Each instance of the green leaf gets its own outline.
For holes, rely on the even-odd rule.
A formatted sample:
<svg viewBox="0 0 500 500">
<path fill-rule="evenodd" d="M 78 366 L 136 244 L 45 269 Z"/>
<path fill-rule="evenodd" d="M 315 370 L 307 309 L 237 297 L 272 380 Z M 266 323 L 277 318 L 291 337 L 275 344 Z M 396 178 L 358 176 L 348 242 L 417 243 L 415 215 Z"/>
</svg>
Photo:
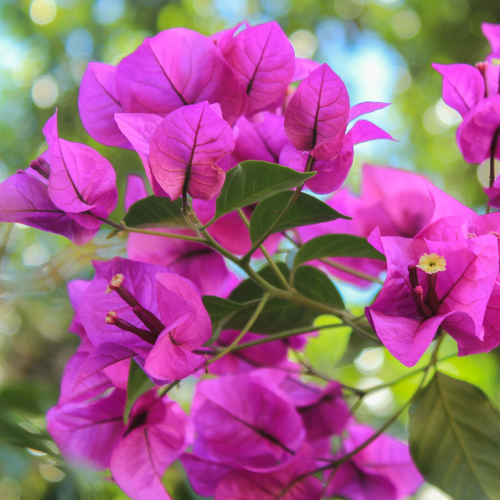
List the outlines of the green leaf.
<svg viewBox="0 0 500 500">
<path fill-rule="evenodd" d="M 231 318 L 236 313 L 254 305 L 252 304 L 243 304 L 225 299 L 215 296 L 206 295 L 202 297 L 203 303 L 211 319 L 212 325 L 212 338 L 206 343 L 209 345 L 216 341 L 223 327 Z"/>
<path fill-rule="evenodd" d="M 225 182 L 216 203 L 216 212 L 214 220 L 239 208 L 247 206 L 262 200 L 279 192 L 303 185 L 305 181 L 315 175 L 315 173 L 300 173 L 290 168 L 262 161 L 245 161 L 227 172 Z"/>
<path fill-rule="evenodd" d="M 250 330 L 254 333 L 271 334 L 280 331 L 308 326 L 312 325 L 314 320 L 320 313 L 287 301 L 280 299 L 273 298 L 267 302 L 262 312 Z M 255 300 L 255 305 L 246 308 L 235 313 L 226 324 L 224 328 L 233 329 L 239 329 L 243 328 L 253 313 L 257 305 L 257 301 L 263 296 L 263 291 L 252 279 L 247 279 L 240 284 L 231 294 L 229 298 L 233 302 L 247 303 Z M 269 266 L 265 266 L 258 274 L 275 287 L 283 288 L 281 284 Z M 290 271 L 284 263 L 277 263 L 278 267 L 287 280 L 289 277 Z"/>
<path fill-rule="evenodd" d="M 301 226 L 314 224 L 332 221 L 340 218 L 347 219 L 350 218 L 341 214 L 317 198 L 301 192 L 295 203 L 285 216 L 281 219 L 272 232 L 275 233 Z M 288 203 L 293 193 L 289 191 L 285 191 L 274 195 L 258 204 L 253 213 L 250 220 L 250 235 L 252 242 L 258 241 L 260 237 L 264 235 L 275 221 Z"/>
<path fill-rule="evenodd" d="M 182 202 L 180 199 L 173 201 L 164 197 L 157 197 L 153 195 L 138 201 L 131 206 L 124 218 L 125 224 L 130 227 L 187 227 L 182 211 Z"/>
<path fill-rule="evenodd" d="M 127 425 L 131 409 L 138 398 L 152 388 L 154 384 L 148 377 L 139 365 L 133 360 L 131 360 L 127 388 L 127 399 L 124 414 L 124 423 Z"/>
<path fill-rule="evenodd" d="M 413 459 L 426 480 L 441 489 L 455 500 L 498 500 L 500 490 L 500 415 L 480 389 L 472 385 L 437 372 L 431 381 L 414 402 L 410 410 L 410 446 Z"/>
<path fill-rule="evenodd" d="M 348 234 L 328 234 L 311 239 L 303 245 L 301 247 L 295 256 L 294 263 L 295 268 L 306 262 L 313 260 L 331 257 L 353 257 L 368 258 L 385 261 L 385 256 L 370 245 L 366 239 Z"/>
<path fill-rule="evenodd" d="M 311 266 L 301 266 L 296 270 L 293 283 L 294 288 L 303 295 L 318 302 L 341 309 L 345 309 L 345 305 L 341 296 L 331 279 L 319 269 Z"/>
<path fill-rule="evenodd" d="M 47 444 L 48 436 L 42 431 L 38 434 L 30 432 L 17 423 L 6 417 L 0 417 L 0 442 L 23 448 L 29 448 L 43 452 L 53 456 L 54 452 Z M 31 427 L 36 428 L 29 422 L 24 422 Z"/>
</svg>

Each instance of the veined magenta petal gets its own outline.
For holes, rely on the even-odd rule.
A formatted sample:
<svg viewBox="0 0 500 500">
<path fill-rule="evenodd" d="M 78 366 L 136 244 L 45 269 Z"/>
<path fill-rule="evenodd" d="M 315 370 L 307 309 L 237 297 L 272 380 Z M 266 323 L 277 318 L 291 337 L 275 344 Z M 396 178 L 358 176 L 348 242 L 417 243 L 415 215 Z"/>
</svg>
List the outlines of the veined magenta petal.
<svg viewBox="0 0 500 500">
<path fill-rule="evenodd" d="M 108 467 L 113 450 L 118 443 L 124 430 L 123 415 L 126 398 L 126 392 L 115 389 L 110 395 L 88 402 L 69 402 L 61 404 L 51 409 L 47 415 L 47 429 L 66 459 L 82 466 L 95 469 L 104 469 Z"/>
<path fill-rule="evenodd" d="M 275 162 L 275 158 L 261 138 L 251 122 L 246 117 L 241 117 L 236 123 L 233 129 L 235 136 L 235 147 L 231 155 L 231 165 L 235 166 L 243 161 L 248 160 L 266 161 L 271 163 Z"/>
<path fill-rule="evenodd" d="M 398 500 L 396 488 L 389 479 L 374 472 L 360 470 L 353 461 L 347 461 L 340 466 L 329 484 L 327 488 L 327 494 L 334 497 L 339 496 L 353 500 Z"/>
<path fill-rule="evenodd" d="M 357 104 L 351 108 L 350 107 L 348 122 L 352 121 L 362 115 L 366 114 L 371 113 L 378 110 L 383 109 L 390 105 L 390 103 L 374 102 L 363 102 Z"/>
<path fill-rule="evenodd" d="M 413 463 L 408 445 L 390 436 L 383 434 L 353 457 L 353 461 L 361 470 L 385 477 L 393 484 L 396 489 L 398 499 L 405 498 L 415 493 L 424 480 Z M 349 428 L 349 437 L 344 443 L 346 453 L 350 452 L 366 441 L 374 434 L 374 430 L 366 426 L 354 425 Z"/>
<path fill-rule="evenodd" d="M 117 73 L 117 91 L 125 112 L 153 113 L 164 116 L 182 106 L 206 101 L 220 104 L 224 118 L 232 125 L 242 113 L 243 93 L 236 76 L 220 55 L 212 40 L 198 33 L 182 28 L 174 28 L 160 33 L 154 37 L 146 40 L 132 53 L 119 63 Z"/>
<path fill-rule="evenodd" d="M 318 194 L 327 194 L 339 189 L 346 178 L 352 165 L 354 154 L 351 135 L 347 134 L 344 138 L 341 150 L 334 159 L 328 160 L 314 159 L 311 170 L 316 172 L 315 176 L 307 180 L 305 184 L 310 190 Z M 280 157 L 280 163 L 296 170 L 303 172 L 306 166 L 309 153 L 303 151 L 299 151 L 290 143 L 282 149 Z"/>
<path fill-rule="evenodd" d="M 13 175 L 0 184 L 0 222 L 14 222 L 30 226 L 39 229 L 64 236 L 77 245 L 85 244 L 93 238 L 99 229 L 99 225 L 91 230 L 77 223 L 51 201 L 46 185 L 36 178 L 22 171 Z"/>
<path fill-rule="evenodd" d="M 354 145 L 361 143 L 379 139 L 383 139 L 395 141 L 395 140 L 392 136 L 376 125 L 369 121 L 365 120 L 358 120 L 353 126 L 349 132 L 352 137 L 353 146 Z"/>
<path fill-rule="evenodd" d="M 171 335 L 176 344 L 184 346 L 189 349 L 193 349 L 200 346 L 210 338 L 212 330 L 210 318 L 205 308 L 201 299 L 201 295 L 192 282 L 173 273 L 164 273 L 156 276 L 158 283 L 158 298 L 161 317 L 167 328 L 170 323 L 178 322 L 181 317 L 185 318 L 179 326 L 171 330 Z"/>
<path fill-rule="evenodd" d="M 210 456 L 226 463 L 236 462 L 249 470 L 264 472 L 278 469 L 291 461 L 294 453 L 298 452 L 302 445 L 304 433 L 300 417 L 291 404 L 273 390 L 266 387 L 249 375 L 235 375 L 204 381 L 198 384 L 192 407 L 192 417 L 198 437 L 194 451 L 198 456 L 197 447 L 205 450 L 203 456 Z"/>
<path fill-rule="evenodd" d="M 123 437 L 112 453 L 110 464 L 110 470 L 113 477 L 126 494 L 135 500 L 171 500 L 162 483 L 162 477 L 166 470 L 184 451 L 190 443 L 192 435 L 187 417 L 176 402 L 169 401 L 167 397 L 158 400 L 148 393 L 136 402 L 132 410 L 128 427 Z"/>
<path fill-rule="evenodd" d="M 217 485 L 222 478 L 236 467 L 236 464 L 226 464 L 218 462 L 209 458 L 201 457 L 191 453 L 185 453 L 179 458 L 185 470 L 193 490 L 199 495 L 210 497 L 214 495 Z"/>
<path fill-rule="evenodd" d="M 465 239 L 460 235 L 460 239 L 453 241 L 435 241 L 418 238 L 410 239 L 395 237 L 381 237 L 377 229 L 371 235 L 369 241 L 387 256 L 388 273 L 384 285 L 373 305 L 366 308 L 366 315 L 381 340 L 393 355 L 407 366 L 413 366 L 428 347 L 440 325 L 460 344 L 466 345 L 476 338 L 482 340 L 484 333 L 482 327 L 487 305 L 494 286 L 498 261 L 498 244 L 494 236 L 488 235 Z M 439 301 L 439 308 L 433 316 L 427 318 L 419 313 L 413 295 L 408 270 L 408 264 L 417 264 L 423 253 L 438 253 L 446 258 L 446 270 L 438 274 L 436 290 Z M 447 217 L 450 223 L 456 226 L 455 232 L 460 232 L 465 217 Z M 425 291 L 428 287 L 425 272 L 417 272 L 420 287 Z M 438 236 L 443 233 L 442 227 L 439 232 L 429 232 Z M 441 224 L 440 220 L 432 224 Z M 426 229 L 420 234 L 425 235 Z"/>
<path fill-rule="evenodd" d="M 457 142 L 465 160 L 470 163 L 481 163 L 485 160 L 490 157 L 492 146 L 497 136 L 496 146 L 494 149 L 494 154 L 495 158 L 500 159 L 500 141 L 498 138 L 498 131 L 500 127 L 500 95 L 482 99 L 464 118 L 464 120 L 457 131 Z"/>
<path fill-rule="evenodd" d="M 49 148 L 50 175 L 48 185 L 49 196 L 54 204 L 67 213 L 79 214 L 87 211 L 98 217 L 107 217 L 116 206 L 118 195 L 116 187 L 116 174 L 111 164 L 97 152 L 84 144 L 74 143 L 59 139 L 57 127 L 57 110 L 55 115 L 48 120 L 43 129 Z M 95 221 L 94 225 L 99 227 L 101 222 L 89 215 L 88 217 Z M 89 229 L 93 228 L 87 225 Z M 85 225 L 84 221 L 80 222 Z"/>
<path fill-rule="evenodd" d="M 284 116 L 268 112 L 264 112 L 260 115 L 264 118 L 260 121 L 254 122 L 253 125 L 262 141 L 274 157 L 274 162 L 277 162 L 280 152 L 288 141 L 288 139 L 284 131 Z"/>
<path fill-rule="evenodd" d="M 116 67 L 108 64 L 96 62 L 90 62 L 83 76 L 80 86 L 78 101 L 79 114 L 85 129 L 92 138 L 104 145 L 125 148 L 131 148 L 130 142 L 124 136 L 116 125 L 114 118 L 115 113 L 123 112 L 116 89 Z"/>
<path fill-rule="evenodd" d="M 477 218 L 477 214 L 473 210 L 459 202 L 459 201 L 435 186 L 429 181 L 426 179 L 422 178 L 434 204 L 434 211 L 429 223 L 445 217 L 460 215 L 466 218 L 468 222 L 472 227 L 475 223 Z"/>
<path fill-rule="evenodd" d="M 77 351 L 68 361 L 64 369 L 61 381 L 60 390 L 60 394 L 58 402 L 58 406 L 64 403 L 71 402 L 76 403 L 88 401 L 102 394 L 113 387 L 112 383 L 105 373 L 98 373 L 88 378 L 76 387 L 75 384 L 81 368 L 87 358 L 92 347 L 87 345 L 87 342 L 82 341 Z"/>
<path fill-rule="evenodd" d="M 497 238 L 492 235 L 485 235 L 460 241 L 427 241 L 429 252 L 447 256 L 447 268 L 445 272 L 439 273 L 436 288 L 441 304 L 438 314 L 445 314 L 458 311 L 468 314 L 476 324 L 475 335 L 480 338 L 485 334 L 481 330 L 486 307 L 492 291 L 498 271 L 498 247 Z M 453 331 L 445 330 L 453 336 Z"/>
<path fill-rule="evenodd" d="M 297 57 L 295 59 L 295 67 L 292 79 L 292 83 L 300 81 L 309 76 L 311 72 L 318 68 L 321 64 L 316 61 L 305 58 L 301 58 Z"/>
<path fill-rule="evenodd" d="M 149 156 L 153 174 L 160 185 L 173 200 L 181 196 L 185 184 L 187 184 L 187 191 L 190 196 L 208 201 L 219 193 L 225 178 L 225 173 L 215 164 L 223 157 L 231 152 L 234 148 L 234 138 L 229 125 L 213 111 L 208 103 L 204 102 L 190 106 L 186 106 L 171 113 L 162 121 L 153 135 L 151 143 Z"/>
<path fill-rule="evenodd" d="M 248 99 L 246 113 L 251 114 L 265 110 L 284 94 L 293 77 L 295 64 L 295 59 L 293 47 L 283 31 L 275 20 L 256 26 L 249 26 L 235 36 L 225 38 L 220 48 L 226 61 L 231 67 L 240 81 Z"/>
<path fill-rule="evenodd" d="M 109 342 L 98 345 L 94 350 L 92 350 L 81 366 L 75 383 L 75 387 L 77 386 L 90 377 L 108 367 L 130 358 L 136 355 L 135 351 L 134 351 L 119 344 Z"/>
<path fill-rule="evenodd" d="M 124 135 L 129 140 L 133 147 L 137 152 L 143 164 L 146 174 L 155 195 L 160 196 L 166 196 L 165 192 L 159 185 L 152 173 L 149 157 L 150 144 L 152 137 L 162 120 L 160 116 L 152 114 L 140 113 L 122 113 L 114 115 L 116 122 L 119 128 Z"/>
<path fill-rule="evenodd" d="M 80 305 L 80 313 L 83 325 L 91 341 L 94 346 L 107 342 L 114 342 L 133 350 L 144 349 L 150 349 L 151 345 L 147 343 L 132 333 L 121 330 L 114 325 L 106 323 L 105 318 L 110 311 L 115 311 L 118 317 L 140 328 L 144 328 L 144 324 L 139 320 L 130 307 L 116 292 L 106 293 L 107 287 L 114 275 L 120 274 L 124 276 L 123 285 L 138 301 L 143 307 L 159 318 L 157 274 L 165 273 L 169 270 L 162 266 L 143 263 L 116 257 L 107 262 L 94 261 L 93 264 L 96 270 L 96 275 L 82 297 Z"/>
<path fill-rule="evenodd" d="M 288 137 L 297 149 L 302 151 L 309 150 L 326 143 L 344 130 L 349 116 L 349 98 L 346 87 L 342 81 L 327 64 L 323 64 L 315 70 L 305 79 L 299 85 L 296 91 L 290 100 L 285 113 L 285 131 Z"/>
<path fill-rule="evenodd" d="M 144 367 L 146 373 L 155 379 L 170 382 L 176 380 L 181 380 L 191 375 L 204 364 L 206 363 L 206 356 L 195 354 L 183 345 L 179 345 L 175 344 L 171 337 L 169 332 L 166 331 L 161 334 L 146 360 Z"/>
<path fill-rule="evenodd" d="M 479 70 L 472 66 L 465 64 L 454 64 L 448 65 L 433 63 L 432 67 L 443 76 L 443 99 L 446 104 L 457 111 L 463 117 L 482 99 L 485 97 L 485 82 Z"/>
<path fill-rule="evenodd" d="M 281 469 L 272 473 L 264 474 L 241 470 L 236 470 L 223 477 L 216 489 L 214 500 L 274 500 L 278 498 L 284 500 L 320 500 L 323 496 L 324 490 L 320 481 L 311 474 L 316 468 L 313 451 L 310 447 L 304 445 L 304 449 L 300 451 L 288 465 Z"/>
<path fill-rule="evenodd" d="M 500 27 L 498 24 L 482 23 L 481 27 L 483 34 L 487 39 L 494 53 L 500 51 Z"/>
<path fill-rule="evenodd" d="M 145 184 L 143 178 L 137 175 L 131 174 L 127 178 L 127 182 L 126 189 L 124 197 L 124 207 L 127 212 L 131 205 L 140 200 L 148 196 Z"/>
</svg>

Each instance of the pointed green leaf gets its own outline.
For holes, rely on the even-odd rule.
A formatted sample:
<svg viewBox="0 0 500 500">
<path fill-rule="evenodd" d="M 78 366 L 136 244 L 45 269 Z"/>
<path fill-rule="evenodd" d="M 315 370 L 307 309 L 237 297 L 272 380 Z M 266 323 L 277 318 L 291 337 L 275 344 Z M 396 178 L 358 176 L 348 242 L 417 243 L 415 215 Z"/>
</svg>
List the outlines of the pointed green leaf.
<svg viewBox="0 0 500 500">
<path fill-rule="evenodd" d="M 211 319 L 212 325 L 212 336 L 206 345 L 209 345 L 216 341 L 223 327 L 236 313 L 254 305 L 253 303 L 249 304 L 243 304 L 225 299 L 216 296 L 204 295 L 202 298 L 204 305 Z"/>
<path fill-rule="evenodd" d="M 300 173 L 290 168 L 275 164 L 261 161 L 245 161 L 227 172 L 225 181 L 220 194 L 217 199 L 215 219 L 235 210 L 253 204 L 279 192 L 303 185 L 305 181 L 315 175 L 315 172 L 309 173 Z"/>
<path fill-rule="evenodd" d="M 288 212 L 273 229 L 271 233 L 275 233 L 301 226 L 315 224 L 332 221 L 340 218 L 345 219 L 350 218 L 341 214 L 322 201 L 315 197 L 301 192 L 298 199 Z M 289 191 L 285 191 L 274 195 L 258 204 L 253 213 L 250 220 L 250 235 L 252 242 L 258 241 L 260 237 L 264 235 L 275 221 L 288 203 L 293 193 Z"/>
<path fill-rule="evenodd" d="M 370 245 L 366 239 L 348 234 L 327 234 L 315 238 L 305 243 L 299 250 L 295 256 L 294 263 L 294 267 L 298 267 L 302 264 L 313 260 L 331 257 L 351 257 L 368 258 L 385 261 L 385 256 Z"/>
<path fill-rule="evenodd" d="M 441 489 L 455 500 L 498 500 L 500 490 L 500 414 L 492 405 L 484 393 L 477 387 L 437 372 L 432 380 L 416 399 L 410 410 L 410 445 L 412 456 L 417 466 L 427 481 Z"/>
<path fill-rule="evenodd" d="M 293 283 L 295 289 L 303 295 L 318 302 L 340 309 L 345 309 L 345 305 L 341 296 L 331 279 L 327 275 L 317 268 L 310 266 L 301 266 L 296 270 Z"/>
<path fill-rule="evenodd" d="M 250 330 L 254 333 L 271 334 L 280 331 L 303 327 L 312 325 L 315 319 L 320 313 L 285 300 L 273 298 L 268 301 L 260 315 Z M 229 298 L 232 301 L 243 303 L 247 303 L 254 300 L 256 304 L 238 312 L 226 323 L 225 328 L 232 329 L 242 329 L 250 318 L 263 294 L 263 290 L 251 279 L 247 279 L 240 284 L 231 294 Z M 269 266 L 265 266 L 258 274 L 271 284 L 279 288 L 283 287 Z M 288 280 L 290 272 L 284 263 L 278 263 L 278 267 L 286 279 Z"/>
<path fill-rule="evenodd" d="M 141 396 L 152 388 L 154 384 L 148 377 L 139 365 L 133 360 L 131 360 L 127 388 L 127 399 L 124 414 L 124 423 L 127 425 L 131 409 L 136 400 Z"/>
<path fill-rule="evenodd" d="M 130 227 L 187 227 L 182 211 L 182 202 L 180 199 L 173 201 L 164 197 L 159 197 L 152 195 L 138 201 L 131 206 L 124 218 L 125 224 Z"/>
</svg>

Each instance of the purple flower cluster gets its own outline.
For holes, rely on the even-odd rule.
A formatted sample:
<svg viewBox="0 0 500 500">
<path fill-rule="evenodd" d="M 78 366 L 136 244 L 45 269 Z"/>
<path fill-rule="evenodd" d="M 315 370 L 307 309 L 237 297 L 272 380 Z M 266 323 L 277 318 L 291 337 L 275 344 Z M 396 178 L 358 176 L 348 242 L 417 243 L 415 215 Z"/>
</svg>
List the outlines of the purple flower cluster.
<svg viewBox="0 0 500 500">
<path fill-rule="evenodd" d="M 457 142 L 464 158 L 469 163 L 481 163 L 489 158 L 491 163 L 500 158 L 500 66 L 499 62 L 500 52 L 499 42 L 500 38 L 500 25 L 482 23 L 482 30 L 484 35 L 490 43 L 492 52 L 487 56 L 486 61 L 477 63 L 475 67 L 465 64 L 433 64 L 434 69 L 443 76 L 443 99 L 446 104 L 457 111 L 461 116 L 463 120 L 457 131 Z M 490 185 L 485 191 L 490 201 L 490 206 L 500 208 L 500 181 L 494 179 L 493 168 L 490 174 Z"/>
<path fill-rule="evenodd" d="M 255 322 L 270 300 L 278 317 L 280 303 L 335 314 L 355 329 L 349 312 L 303 295 L 293 254 L 289 281 L 273 259 L 284 237 L 299 248 L 318 237 L 341 235 L 357 242 L 367 239 L 386 261 L 368 246 L 367 254 L 335 252 L 324 258 L 312 257 L 308 269 L 337 291 L 324 273 L 362 287 L 388 273 L 380 292 L 365 314 L 378 339 L 405 366 L 415 365 L 434 339 L 444 331 L 457 342 L 459 355 L 487 352 L 500 345 L 499 212 L 480 216 L 415 173 L 365 165 L 360 196 L 341 188 L 352 164 L 356 143 L 393 137 L 369 121 L 355 119 L 388 106 L 384 103 L 366 102 L 351 106 L 346 86 L 328 65 L 296 58 L 291 43 L 275 21 L 254 26 L 244 23 L 210 37 L 178 27 L 146 40 L 116 66 L 90 62 L 80 87 L 79 112 L 87 133 L 102 144 L 137 151 L 154 196 L 180 209 L 174 201 L 182 197 L 184 227 L 132 229 L 108 220 L 117 203 L 115 171 L 108 161 L 88 146 L 59 139 L 55 114 L 43 128 L 49 148 L 25 170 L 0 183 L 0 221 L 17 222 L 65 236 L 77 244 L 89 242 L 104 222 L 128 234 L 126 258 L 94 263 L 94 280 L 69 282 L 68 291 L 75 313 L 70 329 L 82 342 L 63 373 L 59 403 L 48 412 L 48 430 L 66 460 L 98 470 L 109 469 L 113 480 L 134 500 L 169 499 L 161 479 L 169 465 L 180 459 L 195 493 L 218 500 L 316 500 L 338 496 L 352 500 L 398 500 L 414 493 L 423 480 L 412 462 L 407 444 L 356 422 L 346 402 L 346 388 L 333 379 L 321 386 L 304 377 L 303 365 L 288 360 L 289 350 L 302 351 L 314 327 L 293 333 L 279 331 L 268 341 Z M 495 52 L 479 67 L 434 65 L 444 77 L 444 100 L 465 118 L 458 132 L 459 146 L 468 162 L 500 158 L 499 69 L 495 57 L 500 48 L 500 28 L 483 25 Z M 287 177 L 307 179 L 282 189 L 297 188 L 260 245 L 252 231 L 252 216 L 266 197 L 254 198 L 257 188 L 218 217 L 218 199 L 230 169 L 250 159 Z M 309 222 L 276 228 L 300 197 L 321 204 L 322 213 L 294 215 Z M 169 397 L 168 392 L 189 377 L 196 389 L 188 413 Z M 253 307 L 245 327 L 213 320 L 208 302 L 223 303 L 225 320 Z M 148 189 L 141 177 L 130 176 L 125 195 L 125 208 L 147 197 Z M 278 285 L 269 283 L 256 272 L 251 257 L 268 259 Z M 234 303 L 231 293 L 249 283 L 260 291 L 260 299 Z M 245 283 L 227 267 L 230 260 L 250 277 Z M 300 192 L 303 187 L 316 194 L 336 193 L 324 202 Z M 492 207 L 500 197 L 500 183 L 487 191 Z"/>
<path fill-rule="evenodd" d="M 176 403 L 153 388 L 134 401 L 126 425 L 124 419 L 130 362 L 140 364 L 153 384 L 163 386 L 193 374 L 198 377 L 205 372 L 206 356 L 195 351 L 210 335 L 210 320 L 200 300 L 200 294 L 191 282 L 159 266 L 139 263 L 118 257 L 107 263 L 95 263 L 96 275 L 92 282 L 80 281 L 70 282 L 68 289 L 76 313 L 70 329 L 82 338 L 78 351 L 69 361 L 63 376 L 59 404 L 48 413 L 48 430 L 67 460 L 94 469 L 109 469 L 113 478 L 123 491 L 134 499 L 169 498 L 161 483 L 161 477 L 169 465 L 179 458 L 194 489 L 200 495 L 219 499 L 271 499 L 282 493 L 286 499 L 319 499 L 326 495 L 345 495 L 353 499 L 398 499 L 414 492 L 423 480 L 411 461 L 407 446 L 393 438 L 381 435 L 359 453 L 344 459 L 333 481 L 329 479 L 330 470 L 325 470 L 323 481 L 314 476 L 321 473 L 328 462 L 342 459 L 374 433 L 370 428 L 356 424 L 350 413 L 340 384 L 332 381 L 324 387 L 300 380 L 301 367 L 286 360 L 288 345 L 283 341 L 269 342 L 265 349 L 247 348 L 214 363 L 210 372 L 219 376 L 198 381 L 188 417 Z M 331 439 L 340 436 L 344 438 L 341 448 L 332 452 Z M 233 332 L 225 331 L 218 342 L 222 345 L 234 338 Z M 260 336 L 248 333 L 245 342 Z M 302 338 L 294 347 L 305 345 Z"/>
</svg>

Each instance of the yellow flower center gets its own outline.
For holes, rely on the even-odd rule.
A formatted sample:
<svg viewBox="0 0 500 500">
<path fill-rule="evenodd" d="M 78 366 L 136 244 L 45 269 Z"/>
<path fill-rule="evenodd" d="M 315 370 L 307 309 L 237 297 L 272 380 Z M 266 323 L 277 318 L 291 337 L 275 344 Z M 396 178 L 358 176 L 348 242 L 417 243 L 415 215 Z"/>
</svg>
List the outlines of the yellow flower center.
<svg viewBox="0 0 500 500">
<path fill-rule="evenodd" d="M 420 258 L 417 267 L 421 269 L 425 272 L 429 274 L 433 274 L 442 271 L 446 271 L 446 261 L 444 256 L 440 256 L 435 253 L 428 254 L 424 253 Z"/>
</svg>

